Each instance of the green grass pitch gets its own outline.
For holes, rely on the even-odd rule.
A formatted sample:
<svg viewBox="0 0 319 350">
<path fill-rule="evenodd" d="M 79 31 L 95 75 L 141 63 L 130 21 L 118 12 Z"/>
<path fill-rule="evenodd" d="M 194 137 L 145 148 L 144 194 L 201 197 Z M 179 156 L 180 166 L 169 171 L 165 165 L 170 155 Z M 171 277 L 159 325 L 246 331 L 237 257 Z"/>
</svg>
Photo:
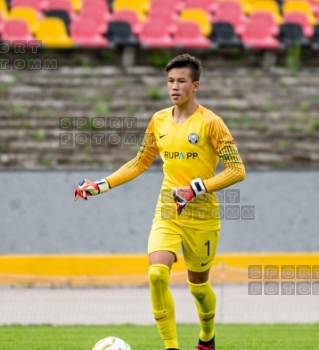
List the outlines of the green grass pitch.
<svg viewBox="0 0 319 350">
<path fill-rule="evenodd" d="M 98 340 L 107 336 L 115 336 L 123 338 L 131 346 L 132 350 L 164 350 L 163 344 L 155 326 L 137 326 L 131 325 L 109 326 L 52 326 L 48 325 L 38 326 L 24 326 L 14 325 L 0 327 L 0 350 L 91 350 Z M 301 324 L 251 325 L 226 325 L 216 324 L 216 346 L 218 350 L 292 350 L 313 350 L 318 349 L 319 324 Z M 189 350 L 195 347 L 199 330 L 199 325 L 178 325 L 178 333 L 181 350 Z"/>
</svg>

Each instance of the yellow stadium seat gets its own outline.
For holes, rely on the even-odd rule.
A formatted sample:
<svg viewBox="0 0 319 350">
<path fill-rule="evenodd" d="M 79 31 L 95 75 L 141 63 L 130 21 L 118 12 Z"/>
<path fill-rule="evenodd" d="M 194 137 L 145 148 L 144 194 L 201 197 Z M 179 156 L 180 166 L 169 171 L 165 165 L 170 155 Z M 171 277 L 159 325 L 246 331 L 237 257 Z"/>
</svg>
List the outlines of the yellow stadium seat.
<svg viewBox="0 0 319 350">
<path fill-rule="evenodd" d="M 264 11 L 272 13 L 276 24 L 279 25 L 283 23 L 283 19 L 280 13 L 280 11 L 276 2 L 272 0 L 255 0 L 257 1 L 252 1 L 251 4 L 250 14 L 254 12 L 260 11 Z"/>
<path fill-rule="evenodd" d="M 243 12 L 248 15 L 251 11 L 251 1 L 249 0 L 240 0 L 239 2 L 241 3 L 243 8 Z"/>
<path fill-rule="evenodd" d="M 69 48 L 73 47 L 73 41 L 68 35 L 63 21 L 58 18 L 48 18 L 42 19 L 39 23 L 37 31 L 35 35 L 37 40 L 40 40 L 45 47 L 56 48 Z"/>
<path fill-rule="evenodd" d="M 8 10 L 7 5 L 5 0 L 0 0 L 0 11 L 2 15 L 2 18 L 7 18 L 8 12 Z"/>
<path fill-rule="evenodd" d="M 212 29 L 212 25 L 210 21 L 209 15 L 203 10 L 197 9 L 184 9 L 180 14 L 180 19 L 183 21 L 192 21 L 198 23 L 200 27 L 201 31 L 204 36 L 209 36 L 211 33 Z"/>
<path fill-rule="evenodd" d="M 81 11 L 83 1 L 81 0 L 71 0 L 72 6 L 75 12 L 80 12 L 80 9 Z"/>
<path fill-rule="evenodd" d="M 37 13 L 33 8 L 23 7 L 13 7 L 9 13 L 9 18 L 14 19 L 22 19 L 26 21 L 28 23 L 29 27 L 31 33 L 35 33 L 37 29 L 39 19 Z"/>
<path fill-rule="evenodd" d="M 148 0 L 129 0 L 131 1 L 123 0 L 115 0 L 113 4 L 113 11 L 125 9 L 133 9 L 142 14 L 143 14 L 145 18 L 145 15 L 148 11 L 150 6 L 150 1 Z"/>
<path fill-rule="evenodd" d="M 297 1 L 293 0 L 295 1 L 288 1 L 284 2 L 283 9 L 283 13 L 294 12 L 300 12 L 306 14 L 309 24 L 313 25 L 313 26 L 317 24 L 318 22 L 313 12 L 311 5 L 308 1 Z"/>
</svg>

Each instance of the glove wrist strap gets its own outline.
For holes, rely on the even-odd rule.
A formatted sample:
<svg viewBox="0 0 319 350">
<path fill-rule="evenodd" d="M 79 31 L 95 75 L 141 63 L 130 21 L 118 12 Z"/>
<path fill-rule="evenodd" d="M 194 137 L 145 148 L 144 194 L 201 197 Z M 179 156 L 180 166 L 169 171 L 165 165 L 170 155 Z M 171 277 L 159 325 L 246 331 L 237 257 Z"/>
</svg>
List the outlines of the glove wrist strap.
<svg viewBox="0 0 319 350">
<path fill-rule="evenodd" d="M 106 179 L 102 179 L 96 182 L 98 184 L 100 192 L 99 190 L 100 195 L 102 193 L 103 193 L 107 192 L 110 188 L 108 183 Z"/>
<path fill-rule="evenodd" d="M 193 190 L 195 194 L 195 196 L 203 194 L 207 192 L 203 182 L 200 178 L 198 178 L 191 181 L 191 187 Z"/>
</svg>

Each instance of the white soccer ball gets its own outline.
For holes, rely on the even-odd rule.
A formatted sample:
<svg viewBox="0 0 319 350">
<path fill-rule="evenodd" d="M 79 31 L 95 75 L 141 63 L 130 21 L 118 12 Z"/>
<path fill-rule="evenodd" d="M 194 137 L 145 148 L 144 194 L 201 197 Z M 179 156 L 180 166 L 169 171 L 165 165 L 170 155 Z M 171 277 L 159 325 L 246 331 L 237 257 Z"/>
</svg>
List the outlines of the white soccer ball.
<svg viewBox="0 0 319 350">
<path fill-rule="evenodd" d="M 117 337 L 112 336 L 108 336 L 108 337 L 102 339 L 97 342 L 94 346 L 92 350 L 131 350 L 130 346 L 123 340 Z"/>
</svg>

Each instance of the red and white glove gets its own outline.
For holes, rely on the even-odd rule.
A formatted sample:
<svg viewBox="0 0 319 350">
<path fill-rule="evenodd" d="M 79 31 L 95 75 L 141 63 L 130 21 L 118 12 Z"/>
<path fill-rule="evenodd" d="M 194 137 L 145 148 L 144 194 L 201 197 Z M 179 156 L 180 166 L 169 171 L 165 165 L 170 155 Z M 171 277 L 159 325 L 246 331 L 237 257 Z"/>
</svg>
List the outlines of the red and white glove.
<svg viewBox="0 0 319 350">
<path fill-rule="evenodd" d="M 203 182 L 200 178 L 191 181 L 191 185 L 190 186 L 180 187 L 173 189 L 173 197 L 175 202 L 177 206 L 177 211 L 178 215 L 180 215 L 182 211 L 190 201 L 191 201 L 198 195 L 199 195 L 203 194 L 207 192 Z"/>
<path fill-rule="evenodd" d="M 73 196 L 74 201 L 75 201 L 80 197 L 85 200 L 89 199 L 86 197 L 90 196 L 93 196 L 106 192 L 110 189 L 109 185 L 106 179 L 102 179 L 98 181 L 93 181 L 85 179 L 80 182 L 78 187 L 75 190 Z"/>
</svg>

